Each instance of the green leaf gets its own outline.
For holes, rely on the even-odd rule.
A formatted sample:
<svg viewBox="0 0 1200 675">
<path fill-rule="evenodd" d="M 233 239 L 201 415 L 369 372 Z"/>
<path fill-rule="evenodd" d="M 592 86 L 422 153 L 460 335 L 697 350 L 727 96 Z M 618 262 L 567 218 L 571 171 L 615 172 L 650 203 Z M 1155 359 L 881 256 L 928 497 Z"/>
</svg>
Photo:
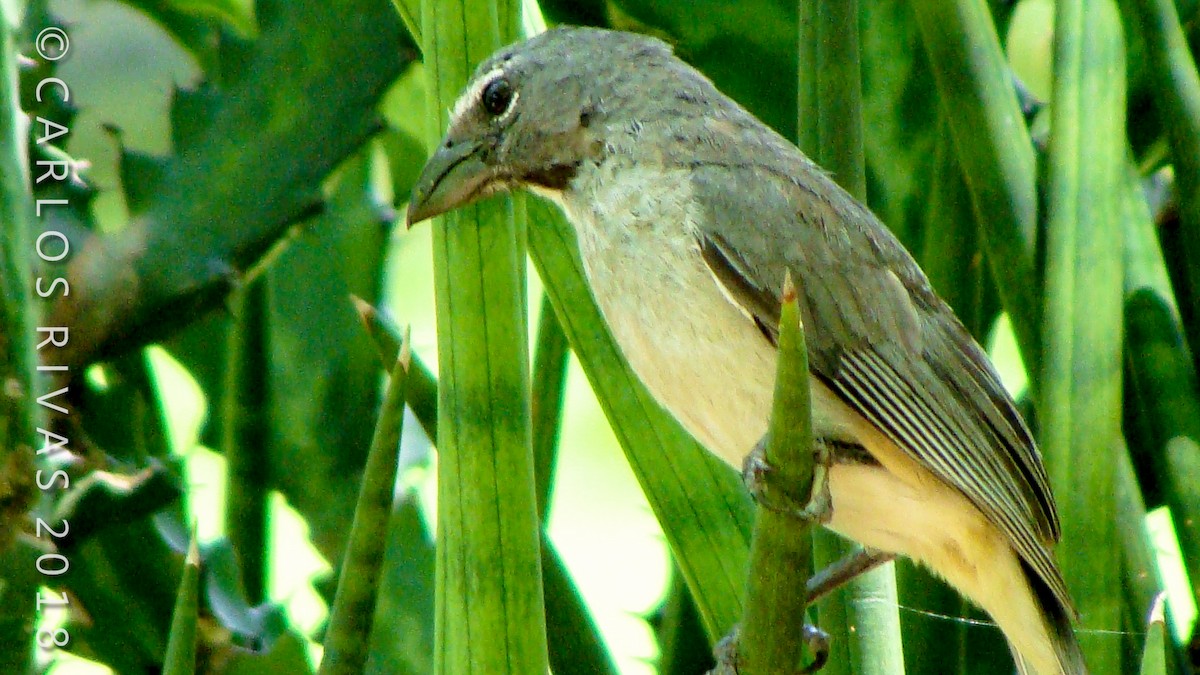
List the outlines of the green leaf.
<svg viewBox="0 0 1200 675">
<path fill-rule="evenodd" d="M 256 27 L 253 2 L 249 0 L 174 0 L 170 4 L 180 11 L 204 17 L 212 17 L 233 28 L 240 36 L 251 37 L 256 33 Z"/>
<path fill-rule="evenodd" d="M 169 0 L 120 0 L 125 4 L 136 9 L 152 19 L 166 31 L 181 45 L 190 52 L 204 71 L 212 74 L 218 69 L 219 55 L 220 27 L 213 22 L 191 12 L 182 9 Z"/>
<path fill-rule="evenodd" d="M 613 28 L 643 32 L 652 29 L 665 33 L 675 45 L 680 56 L 710 77 L 721 91 L 735 99 L 761 120 L 788 138 L 794 138 L 796 129 L 797 71 L 796 45 L 797 3 L 768 0 L 743 0 L 735 4 L 717 0 L 696 0 L 684 3 L 667 0 L 615 0 L 611 4 L 627 16 L 623 19 L 616 11 Z M 760 73 L 763 64 L 771 64 L 771 85 L 766 87 L 759 77 L 747 77 L 747 73 Z"/>
<path fill-rule="evenodd" d="M 375 613 L 386 544 L 386 534 L 395 488 L 411 352 L 406 339 L 401 347 L 372 439 L 346 551 L 340 570 L 337 593 L 332 607 L 324 644 L 325 652 L 318 673 L 325 675 L 335 673 L 348 675 L 361 672 L 368 658 L 372 621 Z"/>
<path fill-rule="evenodd" d="M 618 671 L 583 600 L 574 584 L 566 567 L 547 536 L 542 536 L 542 564 L 547 627 L 552 628 L 547 635 L 551 670 L 556 675 L 616 675 Z"/>
<path fill-rule="evenodd" d="M 75 546 L 80 542 L 111 526 L 139 521 L 180 499 L 183 493 L 177 478 L 162 465 L 156 462 L 135 474 L 125 475 L 96 470 L 75 481 L 71 489 L 57 504 L 55 515 L 57 520 L 70 522 L 70 529 L 59 543 L 65 547 Z"/>
<path fill-rule="evenodd" d="M 436 548 L 428 530 L 415 492 L 410 490 L 397 497 L 391 519 L 385 555 L 385 575 L 382 580 L 373 622 L 374 628 L 371 638 L 371 655 L 365 672 L 401 675 L 426 675 L 433 671 Z M 410 381 L 415 371 L 410 371 Z"/>
<path fill-rule="evenodd" d="M 270 387 L 269 317 L 266 280 L 260 278 L 237 290 L 232 299 L 234 319 L 226 341 L 227 362 L 221 407 L 222 429 L 221 448 L 226 460 L 225 530 L 234 549 L 239 554 L 243 571 L 243 583 L 250 598 L 255 602 L 264 601 L 267 585 L 270 506 L 268 497 L 270 468 L 269 451 L 271 418 L 261 413 L 270 409 L 272 394 Z"/>
<path fill-rule="evenodd" d="M 935 85 L 925 50 L 920 47 L 920 35 L 911 3 L 906 0 L 858 2 L 860 15 L 861 82 L 863 149 L 866 165 L 866 195 L 869 206 L 911 251 L 919 251 L 926 211 L 928 180 L 936 158 L 935 147 L 940 146 L 946 135 L 938 123 L 939 107 L 932 104 L 928 95 Z"/>
<path fill-rule="evenodd" d="M 433 221 L 434 280 L 437 309 L 439 373 L 438 438 L 438 577 L 435 673 L 542 673 L 548 662 L 540 564 L 540 548 L 531 441 L 525 276 L 524 223 L 519 206 L 506 196 L 461 208 Z M 517 4 L 457 0 L 449 2 L 427 0 L 420 5 L 428 91 L 427 108 L 432 146 L 448 121 L 448 111 L 476 65 L 504 43 L 518 37 L 512 31 Z"/>
<path fill-rule="evenodd" d="M 1039 372 L 1041 343 L 1039 333 L 1041 322 L 1040 280 L 1035 263 L 1037 212 L 1034 151 L 1012 85 L 1010 72 L 985 0 L 921 0 L 912 4 L 934 74 L 940 101 L 946 111 L 959 160 L 983 233 L 984 248 L 1004 306 L 1011 316 L 1023 359 L 1032 372 Z"/>
<path fill-rule="evenodd" d="M 1165 655 L 1166 643 L 1166 627 L 1164 607 L 1166 598 L 1164 593 L 1157 597 L 1150 611 L 1139 675 L 1165 675 L 1167 671 Z"/>
<path fill-rule="evenodd" d="M 193 534 L 193 540 L 189 547 L 173 613 L 163 670 L 163 675 L 190 675 L 195 672 L 196 654 L 198 601 L 199 553 Z"/>
<path fill-rule="evenodd" d="M 438 395 L 436 378 L 416 354 L 411 354 L 412 363 L 408 377 L 409 381 L 407 388 L 407 404 L 430 438 L 437 438 L 437 407 Z M 356 296 L 352 296 L 352 300 L 360 319 L 374 343 L 384 364 L 393 363 L 398 358 L 402 336 L 395 324 L 387 315 Z"/>
<path fill-rule="evenodd" d="M 221 57 L 231 61 L 217 95 L 207 98 L 202 113 L 194 103 L 191 112 L 205 118 L 204 132 L 192 134 L 166 161 L 161 187 L 146 198 L 141 216 L 118 234 L 93 238 L 80 253 L 90 264 L 71 267 L 72 294 L 57 301 L 51 313 L 55 319 L 90 328 L 75 335 L 63 355 L 68 363 L 79 366 L 100 355 L 125 350 L 174 331 L 216 305 L 247 270 L 296 222 L 312 214 L 323 178 L 378 128 L 373 106 L 404 65 L 400 24 L 387 0 L 301 1 L 279 6 L 265 0 L 259 9 L 261 36 L 235 55 Z M 298 104 L 319 97 L 319 105 Z"/>
<path fill-rule="evenodd" d="M 1194 352 L 1200 349 L 1200 268 L 1193 262 L 1200 259 L 1200 74 L 1185 38 L 1174 0 L 1138 0 L 1131 3 L 1140 19 L 1137 24 L 1144 39 L 1149 65 L 1156 76 L 1152 80 L 1156 102 L 1170 146 L 1179 205 L 1180 237 L 1184 256 L 1193 263 L 1182 267 L 1182 278 L 1176 292 L 1184 318 L 1184 325 Z"/>
<path fill-rule="evenodd" d="M 70 650 L 75 654 L 101 662 L 117 672 L 146 672 L 162 666 L 176 593 L 181 578 L 182 556 L 165 541 L 160 529 L 149 519 L 142 519 L 131 523 L 111 525 L 78 545 L 70 552 L 71 574 L 66 580 L 71 593 L 73 608 L 79 610 L 66 625 L 71 637 Z M 180 540 L 185 537 L 180 526 Z"/>
<path fill-rule="evenodd" d="M 1112 591 L 1121 584 L 1114 495 L 1118 457 L 1124 451 L 1121 424 L 1122 227 L 1119 219 L 1125 168 L 1123 46 L 1116 8 L 1111 0 L 1060 0 L 1056 6 L 1055 71 L 1049 164 L 1048 223 L 1046 236 L 1045 319 L 1039 405 L 1040 439 L 1064 529 L 1058 557 L 1077 605 L 1092 626 L 1118 626 L 1122 616 L 1121 598 Z M 1082 639 L 1089 666 L 1096 672 L 1121 672 L 1119 642 Z"/>
<path fill-rule="evenodd" d="M 269 439 L 258 451 L 268 453 L 270 481 L 307 520 L 314 545 L 330 561 L 340 561 L 345 544 L 379 402 L 380 372 L 374 347 L 346 299 L 351 292 L 375 302 L 381 295 L 384 256 L 393 218 L 386 181 L 373 178 L 385 163 L 368 143 L 340 168 L 328 187 L 327 207 L 278 257 L 267 271 L 267 377 Z M 304 465 L 304 472 L 288 469 Z"/>
<path fill-rule="evenodd" d="M 535 356 L 532 375 L 531 424 L 537 499 L 540 518 L 543 523 L 547 520 L 552 494 L 565 392 L 566 375 L 570 352 L 567 338 L 553 311 L 553 307 L 548 297 L 543 295 L 539 316 Z"/>
</svg>

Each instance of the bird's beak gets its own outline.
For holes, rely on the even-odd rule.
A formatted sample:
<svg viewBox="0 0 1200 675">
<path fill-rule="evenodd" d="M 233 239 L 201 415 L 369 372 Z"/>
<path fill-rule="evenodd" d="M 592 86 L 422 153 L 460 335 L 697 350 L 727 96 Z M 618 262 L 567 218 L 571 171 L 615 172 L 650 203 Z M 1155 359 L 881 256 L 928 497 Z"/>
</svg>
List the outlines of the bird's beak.
<svg viewBox="0 0 1200 675">
<path fill-rule="evenodd" d="M 480 145 L 478 141 L 468 139 L 459 142 L 443 143 L 426 164 L 414 186 L 407 212 L 406 221 L 409 226 L 471 202 L 481 192 L 481 188 L 494 177 L 494 170 L 480 160 Z"/>
</svg>

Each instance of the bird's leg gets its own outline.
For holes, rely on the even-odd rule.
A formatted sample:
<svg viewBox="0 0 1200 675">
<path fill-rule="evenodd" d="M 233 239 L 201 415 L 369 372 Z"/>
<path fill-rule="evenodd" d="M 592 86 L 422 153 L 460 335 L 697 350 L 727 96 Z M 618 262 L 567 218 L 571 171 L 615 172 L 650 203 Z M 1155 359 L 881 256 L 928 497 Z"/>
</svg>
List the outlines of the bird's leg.
<svg viewBox="0 0 1200 675">
<path fill-rule="evenodd" d="M 773 485 L 773 468 L 766 459 L 767 437 L 763 436 L 743 461 L 742 478 L 753 499 L 763 508 L 807 522 L 827 523 L 833 514 L 828 482 L 829 469 L 834 454 L 824 441 L 817 440 L 814 446 L 817 458 L 813 473 L 813 481 L 807 503 L 800 504 L 787 496 L 788 492 Z"/>
<path fill-rule="evenodd" d="M 807 603 L 811 604 L 855 578 L 895 558 L 895 554 L 868 548 L 861 548 L 850 553 L 816 573 L 806 582 Z"/>
<path fill-rule="evenodd" d="M 828 468 L 834 462 L 856 460 L 856 456 L 866 451 L 856 444 L 818 438 L 815 443 L 818 461 L 814 470 L 814 481 L 808 504 L 799 505 L 786 498 L 786 493 L 771 487 L 771 468 L 765 457 L 766 438 L 763 437 L 743 462 L 743 480 L 755 501 L 765 508 L 810 522 L 827 523 L 832 514 L 832 505 L 828 485 Z M 860 575 L 894 559 L 895 554 L 864 548 L 853 552 L 816 573 L 807 581 L 808 603 L 812 603 Z"/>
<path fill-rule="evenodd" d="M 833 460 L 833 447 L 819 439 L 813 446 L 816 457 L 813 473 L 813 481 L 806 501 L 802 502 L 789 496 L 790 491 L 780 488 L 772 467 L 766 457 L 767 438 L 763 436 L 744 460 L 742 476 L 747 489 L 758 504 L 767 510 L 808 523 L 826 524 L 833 513 L 828 482 L 829 468 Z M 829 658 L 829 636 L 815 626 L 805 623 L 802 628 L 805 644 L 813 658 L 811 663 L 791 675 L 805 675 L 820 670 Z M 709 675 L 738 675 L 737 651 L 738 631 L 735 627 L 735 631 L 721 641 L 714 652 L 718 665 Z M 810 601 L 844 582 L 847 577 L 831 568 L 808 582 L 807 591 Z"/>
</svg>

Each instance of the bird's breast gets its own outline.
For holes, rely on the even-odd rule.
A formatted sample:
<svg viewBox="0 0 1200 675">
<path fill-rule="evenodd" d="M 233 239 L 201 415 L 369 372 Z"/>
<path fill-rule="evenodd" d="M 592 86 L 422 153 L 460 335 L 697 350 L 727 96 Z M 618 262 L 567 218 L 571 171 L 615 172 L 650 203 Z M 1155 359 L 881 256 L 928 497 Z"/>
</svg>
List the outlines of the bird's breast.
<svg viewBox="0 0 1200 675">
<path fill-rule="evenodd" d="M 695 233 L 698 214 L 686 175 L 626 167 L 616 175 L 593 176 L 557 200 L 577 231 L 581 255 L 592 292 L 623 355 L 653 396 L 709 449 L 735 466 L 765 431 L 774 379 L 775 351 L 748 316 L 725 293 L 701 257 Z"/>
</svg>

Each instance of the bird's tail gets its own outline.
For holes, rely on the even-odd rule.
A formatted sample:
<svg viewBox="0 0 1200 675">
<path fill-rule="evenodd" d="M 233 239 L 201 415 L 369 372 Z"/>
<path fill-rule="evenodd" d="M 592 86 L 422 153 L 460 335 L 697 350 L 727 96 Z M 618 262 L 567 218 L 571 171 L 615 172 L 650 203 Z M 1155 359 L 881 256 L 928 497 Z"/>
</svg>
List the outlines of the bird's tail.
<svg viewBox="0 0 1200 675">
<path fill-rule="evenodd" d="M 1020 675 L 1088 675 L 1088 670 L 1073 629 L 1073 608 L 1064 606 L 1049 590 L 1041 579 L 1029 569 L 1025 568 L 1026 574 L 1035 593 L 1042 616 L 1045 630 L 1058 662 L 1058 670 L 1046 673 L 1036 670 L 1010 645 Z"/>
</svg>

